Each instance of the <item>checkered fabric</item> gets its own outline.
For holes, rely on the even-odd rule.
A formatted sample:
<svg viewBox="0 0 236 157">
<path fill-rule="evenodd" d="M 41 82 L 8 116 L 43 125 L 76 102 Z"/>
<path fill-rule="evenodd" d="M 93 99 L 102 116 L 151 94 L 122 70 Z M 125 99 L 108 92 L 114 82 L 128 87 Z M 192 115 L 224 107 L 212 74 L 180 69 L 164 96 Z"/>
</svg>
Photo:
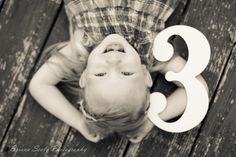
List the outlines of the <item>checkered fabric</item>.
<svg viewBox="0 0 236 157">
<path fill-rule="evenodd" d="M 128 42 L 134 47 L 141 56 L 146 56 L 150 53 L 154 37 L 154 33 L 157 33 L 164 29 L 164 23 L 172 13 L 177 4 L 177 0 L 64 0 L 65 4 L 66 11 L 70 22 L 71 28 L 71 38 L 75 38 L 73 33 L 78 29 L 83 30 L 84 34 L 81 43 L 90 51 L 106 37 L 107 35 L 115 33 L 119 34 L 125 37 Z"/>
</svg>

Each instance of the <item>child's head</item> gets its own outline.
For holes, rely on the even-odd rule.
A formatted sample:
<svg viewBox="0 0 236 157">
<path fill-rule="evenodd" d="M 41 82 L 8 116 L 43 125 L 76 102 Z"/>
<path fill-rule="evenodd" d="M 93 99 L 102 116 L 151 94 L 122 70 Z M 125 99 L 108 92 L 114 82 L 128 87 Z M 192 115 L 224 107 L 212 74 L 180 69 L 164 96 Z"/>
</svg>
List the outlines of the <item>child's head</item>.
<svg viewBox="0 0 236 157">
<path fill-rule="evenodd" d="M 127 120 L 127 122 L 133 120 L 137 122 L 141 113 L 145 111 L 149 98 L 149 92 L 148 88 L 152 86 L 152 80 L 150 75 L 145 66 L 141 64 L 140 58 L 138 54 L 132 46 L 122 37 L 118 35 L 110 35 L 101 42 L 91 53 L 88 59 L 87 66 L 80 79 L 80 85 L 84 90 L 84 98 L 86 102 L 86 107 L 90 109 L 91 112 L 102 115 L 111 115 L 107 116 L 114 120 L 112 124 L 117 126 L 122 125 L 122 121 Z"/>
</svg>

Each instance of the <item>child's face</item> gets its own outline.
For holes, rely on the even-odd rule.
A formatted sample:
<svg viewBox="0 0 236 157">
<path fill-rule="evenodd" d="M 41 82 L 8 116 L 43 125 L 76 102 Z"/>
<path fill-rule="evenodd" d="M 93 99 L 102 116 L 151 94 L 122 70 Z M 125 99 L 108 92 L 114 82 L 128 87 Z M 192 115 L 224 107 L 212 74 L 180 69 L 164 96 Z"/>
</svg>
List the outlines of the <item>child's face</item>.
<svg viewBox="0 0 236 157">
<path fill-rule="evenodd" d="M 108 112 L 108 110 L 119 110 L 119 108 L 124 108 L 127 112 L 137 110 L 139 110 L 143 101 L 146 90 L 148 86 L 151 86 L 152 82 L 149 72 L 146 69 L 141 63 L 140 58 L 137 52 L 129 45 L 123 43 L 108 44 L 101 52 L 100 46 L 104 45 L 100 45 L 92 51 L 88 59 L 87 67 L 81 78 L 80 83 L 81 87 L 85 87 L 85 93 L 87 102 L 91 108 L 95 110 L 99 113 Z M 96 50 L 100 48 L 100 51 Z"/>
</svg>

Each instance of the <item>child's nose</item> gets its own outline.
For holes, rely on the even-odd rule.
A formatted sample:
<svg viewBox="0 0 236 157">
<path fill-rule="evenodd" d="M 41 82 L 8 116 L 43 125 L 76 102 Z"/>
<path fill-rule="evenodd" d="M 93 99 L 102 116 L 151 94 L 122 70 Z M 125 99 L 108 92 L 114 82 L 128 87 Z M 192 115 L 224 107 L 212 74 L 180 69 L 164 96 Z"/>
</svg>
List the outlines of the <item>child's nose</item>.
<svg viewBox="0 0 236 157">
<path fill-rule="evenodd" d="M 118 57 L 111 57 L 105 61 L 109 64 L 119 64 L 121 61 L 122 60 Z"/>
</svg>

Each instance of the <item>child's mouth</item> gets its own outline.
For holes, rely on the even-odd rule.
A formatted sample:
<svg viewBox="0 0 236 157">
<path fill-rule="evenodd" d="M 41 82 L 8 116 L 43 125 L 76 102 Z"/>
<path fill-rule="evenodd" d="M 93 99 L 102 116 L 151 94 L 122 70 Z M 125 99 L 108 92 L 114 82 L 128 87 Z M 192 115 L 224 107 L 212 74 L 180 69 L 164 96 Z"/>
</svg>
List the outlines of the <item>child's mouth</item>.
<svg viewBox="0 0 236 157">
<path fill-rule="evenodd" d="M 110 44 L 112 45 L 108 45 L 105 51 L 104 52 L 104 53 L 108 53 L 113 51 L 118 52 L 125 53 L 123 46 L 120 44 Z"/>
</svg>

